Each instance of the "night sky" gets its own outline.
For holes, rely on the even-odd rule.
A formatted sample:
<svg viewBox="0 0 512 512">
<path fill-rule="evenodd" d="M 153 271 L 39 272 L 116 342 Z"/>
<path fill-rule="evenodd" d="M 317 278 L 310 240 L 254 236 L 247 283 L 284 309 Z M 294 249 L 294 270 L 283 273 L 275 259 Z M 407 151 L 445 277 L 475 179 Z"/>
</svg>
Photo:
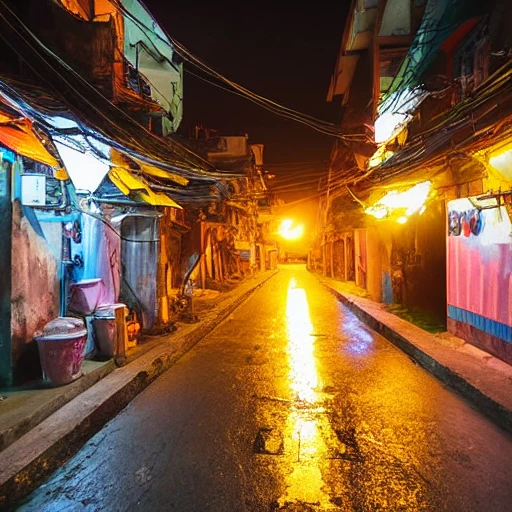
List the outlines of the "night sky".
<svg viewBox="0 0 512 512">
<path fill-rule="evenodd" d="M 245 2 L 165 2 L 161 0 L 145 0 L 146 4 L 160 24 L 194 54 L 222 74 L 249 89 L 284 105 L 327 121 L 336 122 L 340 108 L 325 101 L 344 26 L 348 0 L 340 0 L 335 3 Z M 184 87 L 184 127 L 199 124 L 216 129 L 225 135 L 249 133 L 250 143 L 263 143 L 265 147 L 265 163 L 270 164 L 269 170 L 277 172 L 279 182 L 287 184 L 291 174 L 297 174 L 298 183 L 314 169 L 318 173 L 325 169 L 333 139 L 312 129 L 275 115 L 244 99 L 210 85 L 186 72 Z M 304 162 L 315 162 L 311 167 L 302 165 L 297 169 L 279 170 L 275 163 Z M 285 199 L 298 198 L 296 194 L 286 194 Z M 298 193 L 312 192 L 311 188 Z"/>
</svg>

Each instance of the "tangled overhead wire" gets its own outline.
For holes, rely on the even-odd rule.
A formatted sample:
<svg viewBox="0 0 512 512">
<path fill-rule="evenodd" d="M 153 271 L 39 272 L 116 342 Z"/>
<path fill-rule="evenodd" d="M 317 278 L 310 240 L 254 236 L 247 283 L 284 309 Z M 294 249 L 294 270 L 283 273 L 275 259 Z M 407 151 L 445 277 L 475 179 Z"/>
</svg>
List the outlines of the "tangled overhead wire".
<svg viewBox="0 0 512 512">
<path fill-rule="evenodd" d="M 109 0 L 113 5 L 145 34 L 150 34 L 164 44 L 171 50 L 179 55 L 183 60 L 203 73 L 205 77 L 188 70 L 188 72 L 213 85 L 240 96 L 278 115 L 295 121 L 327 135 L 345 138 L 339 126 L 282 105 L 266 97 L 259 95 L 221 74 L 191 52 L 183 45 L 175 39 L 164 29 L 160 27 L 165 35 L 163 37 L 146 25 L 118 0 Z M 149 10 L 144 6 L 149 16 L 154 19 Z M 161 57 L 171 62 L 168 56 Z"/>
<path fill-rule="evenodd" d="M 199 179 L 223 178 L 227 176 L 218 171 L 214 165 L 173 139 L 165 139 L 157 136 L 135 121 L 131 116 L 113 103 L 42 42 L 5 2 L 0 1 L 0 15 L 4 28 L 0 34 L 5 42 L 28 66 L 42 83 L 47 85 L 47 89 L 16 83 L 11 86 L 5 77 L 0 82 L 0 91 L 4 98 L 8 98 L 24 110 L 28 117 L 44 124 L 41 112 L 48 111 L 70 112 L 85 125 L 93 127 L 99 138 L 105 143 L 121 151 L 127 152 L 136 158 L 148 164 L 181 173 L 188 177 Z M 39 94 L 35 89 L 44 92 Z"/>
</svg>

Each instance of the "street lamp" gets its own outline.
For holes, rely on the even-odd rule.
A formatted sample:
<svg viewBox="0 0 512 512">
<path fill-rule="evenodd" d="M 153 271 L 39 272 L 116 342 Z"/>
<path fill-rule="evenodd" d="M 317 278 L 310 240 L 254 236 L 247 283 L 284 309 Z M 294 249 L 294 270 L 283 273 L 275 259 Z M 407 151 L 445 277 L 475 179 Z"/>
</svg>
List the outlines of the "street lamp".
<svg viewBox="0 0 512 512">
<path fill-rule="evenodd" d="M 281 223 L 278 233 L 279 235 L 287 240 L 294 240 L 299 238 L 303 236 L 304 230 L 304 226 L 302 225 L 293 226 L 293 221 L 289 219 L 284 219 Z"/>
</svg>

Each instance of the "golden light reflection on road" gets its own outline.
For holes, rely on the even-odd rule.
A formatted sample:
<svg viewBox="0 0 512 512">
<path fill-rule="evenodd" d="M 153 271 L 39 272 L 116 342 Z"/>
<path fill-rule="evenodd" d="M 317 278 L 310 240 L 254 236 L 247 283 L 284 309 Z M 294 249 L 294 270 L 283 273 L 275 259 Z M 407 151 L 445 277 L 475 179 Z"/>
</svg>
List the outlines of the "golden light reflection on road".
<svg viewBox="0 0 512 512">
<path fill-rule="evenodd" d="M 317 399 L 316 389 L 318 385 L 318 379 L 313 345 L 314 339 L 311 335 L 313 330 L 309 314 L 309 308 L 305 291 L 304 289 L 295 287 L 295 281 L 292 280 L 288 291 L 287 308 L 287 322 L 289 341 L 288 349 L 290 355 L 291 377 L 290 381 L 292 390 L 295 394 L 295 399 L 310 403 L 314 403 Z"/>
<path fill-rule="evenodd" d="M 286 451 L 290 458 L 290 471 L 286 478 L 286 494 L 280 498 L 279 505 L 283 506 L 288 503 L 314 503 L 323 506 L 330 506 L 329 497 L 324 491 L 324 483 L 321 470 L 321 460 L 327 456 L 328 449 L 321 432 L 329 427 L 318 393 L 319 381 L 314 345 L 316 338 L 311 335 L 313 332 L 306 292 L 301 288 L 297 288 L 296 282 L 292 279 L 288 290 L 287 305 L 287 324 L 289 341 L 288 348 L 290 364 L 289 378 L 292 395 L 292 403 L 287 421 L 286 438 L 290 440 L 290 446 L 287 446 Z"/>
</svg>

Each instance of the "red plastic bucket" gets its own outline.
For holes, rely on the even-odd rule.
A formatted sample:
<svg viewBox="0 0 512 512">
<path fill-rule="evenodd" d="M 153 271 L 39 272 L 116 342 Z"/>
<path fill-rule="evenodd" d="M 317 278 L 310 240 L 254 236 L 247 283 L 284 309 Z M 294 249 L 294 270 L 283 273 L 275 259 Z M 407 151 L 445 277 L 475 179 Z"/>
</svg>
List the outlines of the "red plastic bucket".
<svg viewBox="0 0 512 512">
<path fill-rule="evenodd" d="M 84 350 L 87 339 L 87 329 L 76 332 L 63 334 L 44 335 L 36 338 L 39 351 L 44 380 L 53 385 L 63 385 L 71 382 L 82 376 L 82 365 L 84 357 Z"/>
</svg>

